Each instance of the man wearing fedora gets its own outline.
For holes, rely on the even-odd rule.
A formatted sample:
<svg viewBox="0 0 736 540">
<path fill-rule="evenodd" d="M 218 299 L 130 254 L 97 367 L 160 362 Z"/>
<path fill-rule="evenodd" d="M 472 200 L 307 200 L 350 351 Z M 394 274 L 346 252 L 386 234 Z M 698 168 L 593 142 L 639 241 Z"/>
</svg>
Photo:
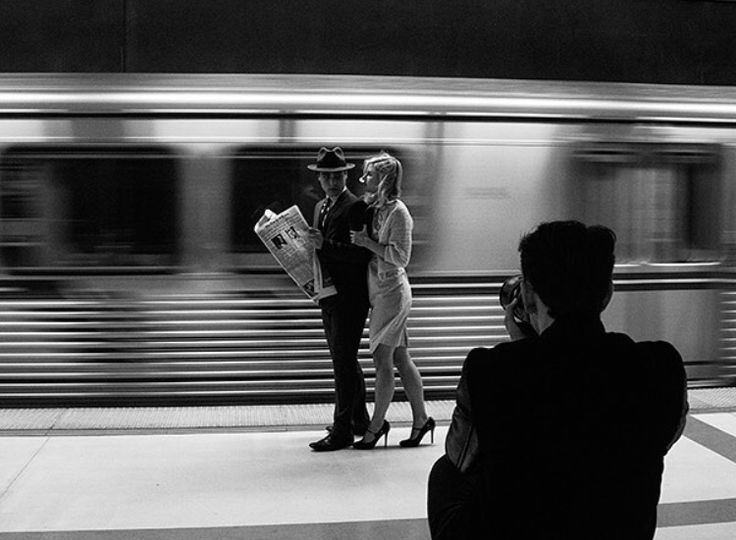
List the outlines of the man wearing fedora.
<svg viewBox="0 0 736 540">
<path fill-rule="evenodd" d="M 328 149 L 323 147 L 318 154 L 316 163 L 308 165 L 309 169 L 317 172 L 320 185 L 326 196 L 316 204 L 310 237 L 323 267 L 332 279 L 338 294 L 320 300 L 324 329 L 332 360 L 335 380 L 336 400 L 333 423 L 325 437 L 309 444 L 314 451 L 329 451 L 338 450 L 352 445 L 354 435 L 363 435 L 370 421 L 366 406 L 366 393 L 364 377 L 357 358 L 369 306 L 367 283 L 367 267 L 371 254 L 368 250 L 351 243 L 349 211 L 352 205 L 360 200 L 346 188 L 348 172 L 355 164 L 347 163 L 341 148 Z"/>
</svg>

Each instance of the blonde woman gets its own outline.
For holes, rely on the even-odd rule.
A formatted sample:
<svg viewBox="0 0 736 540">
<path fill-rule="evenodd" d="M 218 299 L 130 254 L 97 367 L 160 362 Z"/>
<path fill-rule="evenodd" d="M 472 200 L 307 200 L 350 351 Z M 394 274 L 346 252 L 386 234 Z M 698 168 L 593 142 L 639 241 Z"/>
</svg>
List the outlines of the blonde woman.
<svg viewBox="0 0 736 540">
<path fill-rule="evenodd" d="M 394 394 L 395 385 L 393 368 L 396 366 L 412 409 L 413 422 L 410 437 L 400 442 L 401 447 L 418 446 L 427 432 L 434 433 L 435 421 L 426 413 L 421 376 L 408 351 L 407 321 L 412 301 L 412 294 L 405 268 L 409 262 L 411 254 L 413 221 L 406 205 L 399 199 L 403 171 L 399 160 L 387 153 L 383 152 L 365 161 L 361 181 L 365 184 L 369 221 L 362 231 L 351 231 L 351 241 L 370 250 L 373 254 L 368 270 L 368 285 L 371 308 L 369 341 L 376 371 L 374 412 L 365 436 L 352 446 L 357 449 L 373 449 L 382 436 L 386 445 L 390 425 L 385 416 Z"/>
</svg>

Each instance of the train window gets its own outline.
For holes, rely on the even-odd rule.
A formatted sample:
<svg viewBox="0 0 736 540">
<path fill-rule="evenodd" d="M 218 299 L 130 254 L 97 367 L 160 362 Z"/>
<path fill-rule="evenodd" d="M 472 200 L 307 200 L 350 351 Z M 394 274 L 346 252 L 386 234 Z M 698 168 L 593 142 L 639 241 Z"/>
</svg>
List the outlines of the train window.
<svg viewBox="0 0 736 540">
<path fill-rule="evenodd" d="M 233 170 L 232 209 L 232 252 L 237 253 L 265 252 L 266 249 L 253 231 L 254 226 L 267 208 L 278 213 L 293 205 L 298 205 L 307 222 L 311 224 L 314 206 L 324 195 L 318 183 L 316 174 L 307 168 L 308 164 L 314 163 L 318 145 L 313 147 L 285 148 L 281 147 L 245 148 L 236 153 Z M 358 180 L 362 173 L 362 161 L 369 156 L 379 152 L 381 148 L 343 147 L 347 161 L 356 164 L 354 168 L 348 171 L 348 188 L 358 196 L 364 192 Z M 392 149 L 385 149 L 400 158 Z"/>
<path fill-rule="evenodd" d="M 21 146 L 9 148 L 0 158 L 0 252 L 4 264 L 10 267 L 142 266 L 175 264 L 176 251 L 176 165 L 173 155 L 160 148 L 116 148 L 97 146 L 49 147 Z"/>
<path fill-rule="evenodd" d="M 604 224 L 614 229 L 618 235 L 617 261 L 624 263 L 652 262 L 656 263 L 707 262 L 718 258 L 720 210 L 720 161 L 718 148 L 708 145 L 683 145 L 625 144 L 621 143 L 592 146 L 577 150 L 574 155 L 579 166 L 574 197 L 577 201 L 578 213 L 584 222 Z"/>
</svg>

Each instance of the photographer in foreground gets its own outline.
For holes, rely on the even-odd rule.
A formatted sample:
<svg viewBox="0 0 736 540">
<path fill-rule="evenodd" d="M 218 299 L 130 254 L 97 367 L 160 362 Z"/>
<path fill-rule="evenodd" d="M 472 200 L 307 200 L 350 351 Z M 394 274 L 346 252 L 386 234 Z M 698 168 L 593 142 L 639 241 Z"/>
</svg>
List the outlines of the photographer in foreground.
<svg viewBox="0 0 736 540">
<path fill-rule="evenodd" d="M 489 349 L 477 348 L 470 352 L 463 367 L 452 424 L 446 439 L 446 455 L 436 462 L 429 477 L 428 516 L 433 539 L 489 538 L 498 539 L 650 539 L 654 536 L 664 456 L 683 431 L 687 409 L 685 372 L 680 354 L 668 342 L 635 342 L 624 334 L 606 332 L 599 317 L 612 296 L 615 234 L 608 228 L 566 221 L 543 223 L 520 241 L 522 275 L 517 298 L 507 305 L 505 323 L 512 340 Z"/>
</svg>

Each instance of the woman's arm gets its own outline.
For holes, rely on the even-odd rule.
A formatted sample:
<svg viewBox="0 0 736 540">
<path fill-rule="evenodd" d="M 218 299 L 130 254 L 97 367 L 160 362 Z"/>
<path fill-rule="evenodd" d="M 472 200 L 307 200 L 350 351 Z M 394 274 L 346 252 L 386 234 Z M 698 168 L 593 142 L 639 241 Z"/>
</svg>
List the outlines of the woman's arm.
<svg viewBox="0 0 736 540">
<path fill-rule="evenodd" d="M 383 257 L 384 246 L 368 236 L 367 229 L 365 225 L 361 231 L 351 231 L 350 234 L 352 243 L 358 246 L 365 247 L 380 257 Z"/>
<path fill-rule="evenodd" d="M 412 241 L 411 237 L 413 221 L 408 211 L 404 205 L 399 205 L 390 215 L 387 222 L 388 234 L 387 242 L 383 244 L 371 239 L 367 233 L 366 227 L 361 231 L 351 231 L 351 237 L 353 243 L 367 248 L 385 261 L 400 267 L 407 267 L 411 256 Z"/>
</svg>

